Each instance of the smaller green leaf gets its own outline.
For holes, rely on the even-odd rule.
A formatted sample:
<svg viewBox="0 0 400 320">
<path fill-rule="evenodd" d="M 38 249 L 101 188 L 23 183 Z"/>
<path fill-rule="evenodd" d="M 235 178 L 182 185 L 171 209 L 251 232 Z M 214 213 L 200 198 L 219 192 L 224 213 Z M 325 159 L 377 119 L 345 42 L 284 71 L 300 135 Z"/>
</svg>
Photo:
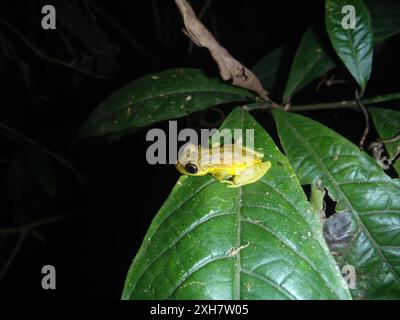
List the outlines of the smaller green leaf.
<svg viewBox="0 0 400 320">
<path fill-rule="evenodd" d="M 400 3 L 392 1 L 373 0 L 369 0 L 365 2 L 369 10 L 371 16 L 374 35 L 374 40 L 375 44 L 379 43 L 384 41 L 390 37 L 400 32 Z"/>
<path fill-rule="evenodd" d="M 315 32 L 315 28 L 311 25 L 307 30 L 302 39 L 297 50 L 291 69 L 283 98 L 285 102 L 310 82 L 322 76 L 327 72 L 335 67 L 337 63 L 328 53 L 321 40 Z M 390 37 L 400 32 L 400 4 L 392 1 L 382 1 L 370 0 L 365 3 L 369 9 L 371 17 L 373 29 L 373 37 L 374 45 L 381 43 Z M 269 61 L 274 61 L 274 51 L 264 57 L 253 69 L 255 72 L 257 66 L 257 74 L 260 79 L 266 78 L 265 87 L 272 87 L 271 77 L 275 81 L 278 69 L 270 71 L 267 67 L 274 68 L 274 65 L 269 64 Z"/>
<path fill-rule="evenodd" d="M 256 63 L 252 69 L 252 70 L 264 87 L 270 90 L 276 86 L 278 78 L 280 66 L 282 61 L 284 50 L 284 46 L 279 46 L 267 54 Z"/>
<path fill-rule="evenodd" d="M 335 62 L 327 53 L 324 49 L 313 27 L 309 27 L 303 36 L 296 53 L 293 62 L 283 97 L 284 102 L 288 102 L 291 96 L 313 80 L 324 75 L 326 72 L 335 67 Z"/>
<path fill-rule="evenodd" d="M 385 140 L 393 137 L 400 134 L 400 111 L 391 110 L 387 109 L 379 108 L 372 108 L 368 108 L 370 112 L 375 126 L 381 139 Z M 400 140 L 394 142 L 388 143 L 384 143 L 390 157 L 394 156 L 400 146 Z M 397 159 L 394 165 L 394 168 L 400 176 L 400 160 Z"/>
<path fill-rule="evenodd" d="M 370 76 L 372 66 L 373 44 L 373 36 L 371 20 L 369 12 L 367 8 L 361 0 L 326 0 L 326 27 L 333 46 L 339 56 L 349 71 L 361 87 L 361 95 L 364 93 L 367 82 Z M 342 25 L 342 21 L 345 17 L 347 13 L 342 13 L 342 8 L 348 5 L 355 7 L 356 25 L 354 29 L 345 29 Z"/>
<path fill-rule="evenodd" d="M 80 137 L 99 136 L 119 132 L 130 133 L 132 128 L 141 128 L 164 120 L 182 117 L 218 104 L 250 100 L 254 99 L 254 95 L 246 90 L 222 83 L 217 79 L 210 79 L 201 70 L 191 69 L 173 69 L 145 76 L 126 85 L 116 91 L 103 102 L 89 117 L 82 127 L 80 133 Z"/>
</svg>

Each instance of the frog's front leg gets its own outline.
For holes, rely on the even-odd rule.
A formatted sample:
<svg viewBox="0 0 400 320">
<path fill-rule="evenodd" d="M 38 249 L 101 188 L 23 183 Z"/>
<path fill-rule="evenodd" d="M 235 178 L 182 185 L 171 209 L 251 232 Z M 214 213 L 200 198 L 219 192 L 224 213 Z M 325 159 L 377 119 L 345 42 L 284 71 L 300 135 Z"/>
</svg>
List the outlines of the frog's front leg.
<svg viewBox="0 0 400 320">
<path fill-rule="evenodd" d="M 257 181 L 269 170 L 271 166 L 271 162 L 269 161 L 265 161 L 267 162 L 262 162 L 258 164 L 247 168 L 239 174 L 234 176 L 232 180 L 232 184 L 227 187 L 235 188 L 243 185 L 250 184 Z"/>
</svg>

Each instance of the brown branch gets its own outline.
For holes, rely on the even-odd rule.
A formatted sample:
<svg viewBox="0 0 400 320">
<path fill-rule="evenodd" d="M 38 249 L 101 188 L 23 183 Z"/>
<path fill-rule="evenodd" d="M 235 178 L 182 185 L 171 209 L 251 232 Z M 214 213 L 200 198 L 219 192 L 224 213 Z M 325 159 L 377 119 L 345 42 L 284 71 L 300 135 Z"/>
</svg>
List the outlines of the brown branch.
<svg viewBox="0 0 400 320">
<path fill-rule="evenodd" d="M 211 0 L 207 0 L 204 4 L 198 16 L 198 19 L 201 21 L 203 17 L 211 3 Z M 192 40 L 189 44 L 188 51 L 188 56 L 192 55 L 193 47 L 194 42 Z"/>
<path fill-rule="evenodd" d="M 264 100 L 269 101 L 268 92 L 263 88 L 261 83 L 255 75 L 247 68 L 234 58 L 231 55 L 227 50 L 218 43 L 206 27 L 199 21 L 190 5 L 184 0 L 174 0 L 183 18 L 185 27 L 184 33 L 198 46 L 207 48 L 211 55 L 218 65 L 221 76 L 223 80 L 232 80 L 232 84 L 255 92 Z M 280 107 L 275 102 L 273 107 Z"/>
</svg>

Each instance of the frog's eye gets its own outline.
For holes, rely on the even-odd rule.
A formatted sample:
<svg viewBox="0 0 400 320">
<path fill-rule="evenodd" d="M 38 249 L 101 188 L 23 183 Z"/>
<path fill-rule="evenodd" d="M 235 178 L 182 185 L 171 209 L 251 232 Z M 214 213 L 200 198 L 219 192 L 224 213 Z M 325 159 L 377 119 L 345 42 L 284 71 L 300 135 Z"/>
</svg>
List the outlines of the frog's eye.
<svg viewBox="0 0 400 320">
<path fill-rule="evenodd" d="M 191 163 L 189 163 L 185 165 L 185 170 L 190 174 L 196 174 L 198 171 L 198 169 L 196 165 Z"/>
</svg>

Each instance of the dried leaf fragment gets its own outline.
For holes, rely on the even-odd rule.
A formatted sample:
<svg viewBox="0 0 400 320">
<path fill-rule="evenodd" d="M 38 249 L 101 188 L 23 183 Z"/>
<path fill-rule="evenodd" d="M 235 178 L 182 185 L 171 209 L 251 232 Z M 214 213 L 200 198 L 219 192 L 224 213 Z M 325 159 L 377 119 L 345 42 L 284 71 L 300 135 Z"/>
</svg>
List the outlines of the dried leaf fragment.
<svg viewBox="0 0 400 320">
<path fill-rule="evenodd" d="M 229 52 L 219 44 L 205 26 L 199 21 L 190 5 L 184 0 L 175 0 L 183 18 L 185 27 L 184 33 L 198 46 L 207 48 L 210 52 L 213 58 L 217 62 L 222 80 L 232 80 L 232 84 L 255 92 L 264 100 L 269 101 L 268 93 L 262 86 L 259 80 L 252 72 L 231 56 Z"/>
</svg>

